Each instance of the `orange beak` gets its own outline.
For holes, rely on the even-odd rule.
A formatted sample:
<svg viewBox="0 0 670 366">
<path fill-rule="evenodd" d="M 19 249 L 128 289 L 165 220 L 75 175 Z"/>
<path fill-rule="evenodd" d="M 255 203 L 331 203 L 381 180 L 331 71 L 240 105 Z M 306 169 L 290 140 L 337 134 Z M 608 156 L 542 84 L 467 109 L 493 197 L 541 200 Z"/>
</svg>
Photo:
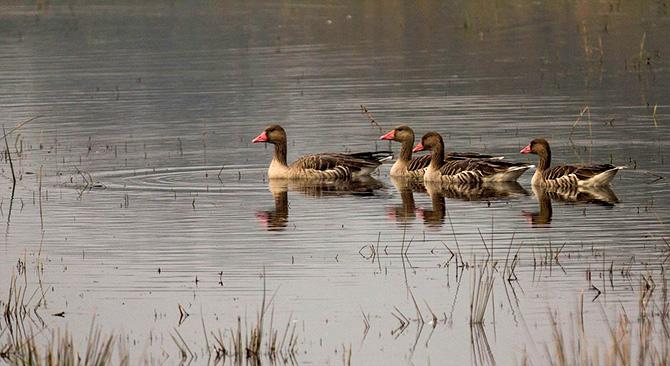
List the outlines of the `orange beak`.
<svg viewBox="0 0 670 366">
<path fill-rule="evenodd" d="M 414 147 L 412 151 L 413 152 L 417 152 L 425 150 L 424 144 L 420 143 Z"/>
<path fill-rule="evenodd" d="M 527 146 L 523 148 L 520 152 L 522 154 L 527 154 L 531 153 L 531 147 L 532 146 L 528 145 Z"/>
<path fill-rule="evenodd" d="M 393 140 L 395 136 L 395 130 L 391 130 L 391 131 L 387 133 L 379 138 L 381 140 Z"/>
<path fill-rule="evenodd" d="M 252 143 L 266 142 L 268 141 L 268 137 L 266 132 L 264 130 L 263 132 L 252 140 Z"/>
</svg>

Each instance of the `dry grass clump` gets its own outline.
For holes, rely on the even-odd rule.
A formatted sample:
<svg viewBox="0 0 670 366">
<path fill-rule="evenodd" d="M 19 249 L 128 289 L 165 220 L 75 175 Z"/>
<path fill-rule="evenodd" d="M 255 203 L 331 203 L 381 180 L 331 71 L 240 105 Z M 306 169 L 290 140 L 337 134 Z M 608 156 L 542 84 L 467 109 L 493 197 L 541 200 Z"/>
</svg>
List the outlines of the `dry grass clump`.
<svg viewBox="0 0 670 366">
<path fill-rule="evenodd" d="M 40 286 L 30 295 L 25 268 L 21 266 L 19 278 L 12 276 L 6 301 L 0 300 L 0 307 L 3 316 L 0 322 L 0 364 L 23 366 L 79 366 L 130 365 L 130 352 L 120 336 L 112 334 L 105 335 L 100 327 L 93 325 L 83 342 L 75 342 L 75 337 L 67 330 L 50 329 L 39 313 L 45 308 L 46 301 Z M 237 365 L 248 364 L 256 365 L 268 361 L 273 364 L 277 362 L 296 364 L 298 337 L 295 324 L 290 316 L 283 331 L 274 328 L 274 312 L 270 311 L 272 300 L 267 301 L 264 281 L 262 303 L 256 317 L 255 321 L 250 324 L 238 317 L 236 327 L 224 328 L 212 333 L 213 341 L 209 340 L 206 331 L 204 339 L 197 339 L 196 348 L 187 345 L 193 341 L 184 339 L 176 329 L 172 337 L 182 364 L 196 363 L 204 361 L 198 356 L 206 353 L 206 364 L 225 364 L 229 361 Z M 63 314 L 52 314 L 59 317 Z"/>
<path fill-rule="evenodd" d="M 103 336 L 99 328 L 92 326 L 87 339 L 87 344 L 82 348 L 78 347 L 73 341 L 71 334 L 67 331 L 52 331 L 50 335 L 45 338 L 44 334 L 47 330 L 46 325 L 40 316 L 38 310 L 44 306 L 45 300 L 39 288 L 28 296 L 25 268 L 20 265 L 19 275 L 23 274 L 23 282 L 19 281 L 16 276 L 12 276 L 6 301 L 1 302 L 3 318 L 0 322 L 0 360 L 12 365 L 53 366 L 98 366 L 111 364 L 113 357 L 114 336 Z M 122 366 L 128 364 L 127 350 L 120 348 L 119 358 L 114 363 Z"/>
<path fill-rule="evenodd" d="M 619 313 L 616 321 L 613 325 L 605 316 L 609 330 L 608 340 L 602 343 L 599 338 L 593 339 L 589 337 L 588 328 L 585 324 L 583 309 L 583 295 L 581 298 L 579 310 L 571 330 L 567 330 L 559 322 L 554 312 L 550 316 L 553 334 L 553 341 L 551 345 L 544 345 L 548 363 L 552 365 L 562 366 L 567 365 L 604 365 L 608 366 L 647 365 L 670 365 L 670 308 L 667 295 L 667 282 L 664 277 L 660 303 L 652 300 L 656 285 L 651 277 L 643 276 L 640 284 L 638 310 L 637 319 L 633 319 L 622 309 Z"/>
<path fill-rule="evenodd" d="M 470 315 L 470 325 L 479 325 L 483 324 L 486 312 L 492 292 L 495 278 L 493 266 L 487 261 L 480 269 L 475 268 L 471 277 Z"/>
<path fill-rule="evenodd" d="M 44 345 L 38 344 L 37 340 L 39 333 L 32 332 L 15 337 L 16 343 L 7 343 L 0 353 L 0 358 L 12 365 L 55 366 L 99 366 L 112 364 L 113 356 L 113 347 L 116 339 L 114 335 L 103 336 L 100 329 L 92 327 L 86 346 L 80 349 L 73 341 L 72 335 L 68 331 L 58 332 L 53 332 Z M 116 365 L 129 365 L 127 351 L 120 349 L 121 354 L 118 360 L 113 363 Z"/>
<path fill-rule="evenodd" d="M 214 359 L 215 363 L 221 362 L 225 364 L 225 359 L 230 358 L 235 365 L 241 365 L 245 359 L 247 363 L 260 364 L 264 357 L 269 359 L 273 365 L 278 359 L 284 363 L 296 363 L 298 338 L 295 325 L 290 316 L 285 327 L 282 332 L 274 327 L 274 312 L 270 311 L 270 320 L 266 319 L 274 296 L 267 301 L 265 282 L 265 274 L 264 276 L 262 302 L 257 314 L 255 323 L 250 325 L 245 321 L 243 327 L 241 317 L 237 317 L 237 327 L 226 330 L 220 330 L 216 333 L 212 332 L 213 339 Z"/>
</svg>

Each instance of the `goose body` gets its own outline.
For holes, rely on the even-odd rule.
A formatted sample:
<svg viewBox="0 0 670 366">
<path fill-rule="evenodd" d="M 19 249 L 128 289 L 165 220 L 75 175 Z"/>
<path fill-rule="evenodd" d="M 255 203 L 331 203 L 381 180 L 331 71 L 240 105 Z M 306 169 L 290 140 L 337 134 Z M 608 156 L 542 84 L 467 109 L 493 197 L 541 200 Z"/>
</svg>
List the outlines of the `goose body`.
<svg viewBox="0 0 670 366">
<path fill-rule="evenodd" d="M 450 184 L 478 183 L 499 182 L 512 182 L 517 180 L 520 175 L 532 166 L 527 164 L 510 162 L 501 160 L 455 159 L 444 160 L 443 155 L 444 145 L 442 137 L 437 132 L 429 132 L 423 136 L 421 143 L 416 146 L 413 150 L 414 152 L 426 150 L 431 150 L 430 163 L 426 169 L 424 175 L 424 182 L 438 182 Z"/>
<path fill-rule="evenodd" d="M 430 155 L 412 157 L 412 149 L 415 137 L 414 131 L 408 126 L 404 125 L 399 126 L 380 137 L 380 140 L 389 140 L 396 141 L 401 143 L 401 150 L 397 160 L 393 165 L 390 171 L 390 175 L 394 177 L 399 177 L 422 178 L 426 169 L 430 164 Z M 444 161 L 471 159 L 500 159 L 502 158 L 489 155 L 469 152 L 449 152 L 444 155 Z"/>
<path fill-rule="evenodd" d="M 551 151 L 548 142 L 543 139 L 533 139 L 530 144 L 519 152 L 523 154 L 536 154 L 539 158 L 539 163 L 530 183 L 534 186 L 543 186 L 551 188 L 589 187 L 608 186 L 617 172 L 626 167 L 607 164 L 587 165 L 583 164 L 577 165 L 561 165 L 551 167 Z"/>
<path fill-rule="evenodd" d="M 292 163 L 287 165 L 287 142 L 285 129 L 278 125 L 269 125 L 262 133 L 252 140 L 253 143 L 266 142 L 274 145 L 275 149 L 273 158 L 268 169 L 268 178 L 273 179 L 349 179 L 367 176 L 373 172 L 384 160 L 392 158 L 391 152 L 367 152 L 350 154 L 336 153 L 324 153 L 308 155 L 301 157 Z"/>
</svg>

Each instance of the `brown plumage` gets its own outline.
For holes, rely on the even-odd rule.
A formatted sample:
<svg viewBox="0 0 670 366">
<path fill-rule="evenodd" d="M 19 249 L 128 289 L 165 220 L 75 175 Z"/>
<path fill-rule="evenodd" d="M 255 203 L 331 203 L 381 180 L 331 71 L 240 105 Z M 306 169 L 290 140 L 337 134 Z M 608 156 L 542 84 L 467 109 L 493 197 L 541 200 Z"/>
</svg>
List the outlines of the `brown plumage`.
<svg viewBox="0 0 670 366">
<path fill-rule="evenodd" d="M 430 165 L 430 155 L 412 157 L 412 148 L 414 143 L 415 137 L 414 131 L 408 125 L 400 125 L 379 138 L 382 140 L 391 140 L 401 143 L 401 150 L 397 160 L 393 165 L 390 171 L 390 176 L 404 176 L 422 178 L 425 170 Z M 500 157 L 495 157 L 491 155 L 482 154 L 470 152 L 446 152 L 444 160 L 482 159 L 500 159 Z"/>
<path fill-rule="evenodd" d="M 531 181 L 532 185 L 540 185 L 550 187 L 555 187 L 566 188 L 572 186 L 599 186 L 608 185 L 614 177 L 619 169 L 626 168 L 622 166 L 616 166 L 609 164 L 587 165 L 562 165 L 551 167 L 551 150 L 548 142 L 545 139 L 539 138 L 531 141 L 530 144 L 519 152 L 523 154 L 534 154 L 539 156 L 539 163 Z"/>
<path fill-rule="evenodd" d="M 323 153 L 303 156 L 291 164 L 287 165 L 287 143 L 286 132 L 281 126 L 274 124 L 267 127 L 262 133 L 252 140 L 253 143 L 265 142 L 275 145 L 274 157 L 269 166 L 268 173 L 268 178 L 301 179 L 349 179 L 368 175 L 378 167 L 386 158 L 390 158 L 392 153 L 383 151 L 377 152 L 368 152 L 351 154 L 335 153 Z"/>
<path fill-rule="evenodd" d="M 478 160 L 474 159 L 452 160 L 444 161 L 444 143 L 441 135 L 435 132 L 429 132 L 422 137 L 421 143 L 416 146 L 413 151 L 431 150 L 431 158 L 430 163 L 424 174 L 424 181 L 440 182 L 452 184 L 455 183 L 475 183 L 498 182 L 507 182 L 516 181 L 521 174 L 532 166 L 531 165 L 500 160 Z"/>
</svg>

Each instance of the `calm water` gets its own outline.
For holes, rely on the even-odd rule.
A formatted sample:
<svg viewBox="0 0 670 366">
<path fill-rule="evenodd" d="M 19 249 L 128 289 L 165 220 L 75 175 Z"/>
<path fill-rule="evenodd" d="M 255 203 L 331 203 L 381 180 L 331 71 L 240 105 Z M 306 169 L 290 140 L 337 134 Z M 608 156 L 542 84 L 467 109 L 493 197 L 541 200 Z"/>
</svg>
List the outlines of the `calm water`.
<svg viewBox="0 0 670 366">
<path fill-rule="evenodd" d="M 93 318 L 105 331 L 122 334 L 136 360 L 150 353 L 151 363 L 177 363 L 177 349 L 170 337 L 177 328 L 203 360 L 203 321 L 209 330 L 231 328 L 238 316 L 253 319 L 263 297 L 263 271 L 280 330 L 289 321 L 297 325 L 300 364 L 342 364 L 343 347 L 351 350 L 353 364 L 520 363 L 524 349 L 537 364 L 545 363 L 544 343 L 552 341 L 548 310 L 561 310 L 566 319 L 583 292 L 592 329 L 606 341 L 609 334 L 601 312 L 613 314 L 622 307 L 635 311 L 641 274 L 651 274 L 659 281 L 668 250 L 670 133 L 669 11 L 665 2 L 537 4 L 520 2 L 510 5 L 379 2 L 344 2 L 333 6 L 307 2 L 233 4 L 214 2 L 132 5 L 115 1 L 109 5 L 0 5 L 0 109 L 5 129 L 39 115 L 8 138 L 19 180 L 12 202 L 10 166 L 3 162 L 2 218 L 5 223 L 0 250 L 0 291 L 3 301 L 18 261 L 27 263 L 29 288 L 37 287 L 36 263 L 43 263 L 42 279 L 48 302 L 40 311 L 48 325 L 86 335 Z M 444 134 L 448 150 L 495 153 L 520 161 L 535 161 L 517 153 L 535 136 L 550 139 L 555 162 L 609 162 L 630 167 L 615 178 L 611 192 L 594 192 L 579 201 L 532 191 L 528 172 L 513 186 L 485 192 L 452 192 L 389 179 L 389 163 L 369 182 L 309 185 L 292 182 L 269 182 L 264 175 L 273 150 L 249 142 L 269 123 L 282 123 L 289 135 L 289 161 L 307 152 L 399 149 L 377 139 L 400 122 L 409 124 L 420 134 L 434 129 Z M 507 283 L 497 276 L 491 308 L 483 328 L 472 332 L 468 324 L 471 270 L 462 271 L 451 256 L 450 249 L 472 264 L 490 255 L 501 263 L 518 253 L 517 282 Z M 412 325 L 400 332 L 394 310 L 416 319 L 413 295 L 425 317 L 431 308 L 441 320 L 437 327 Z M 383 130 L 373 127 L 359 106 L 366 105 Z M 178 325 L 180 303 L 192 315 Z M 370 318 L 370 330 L 365 334 L 362 312 Z"/>
</svg>

